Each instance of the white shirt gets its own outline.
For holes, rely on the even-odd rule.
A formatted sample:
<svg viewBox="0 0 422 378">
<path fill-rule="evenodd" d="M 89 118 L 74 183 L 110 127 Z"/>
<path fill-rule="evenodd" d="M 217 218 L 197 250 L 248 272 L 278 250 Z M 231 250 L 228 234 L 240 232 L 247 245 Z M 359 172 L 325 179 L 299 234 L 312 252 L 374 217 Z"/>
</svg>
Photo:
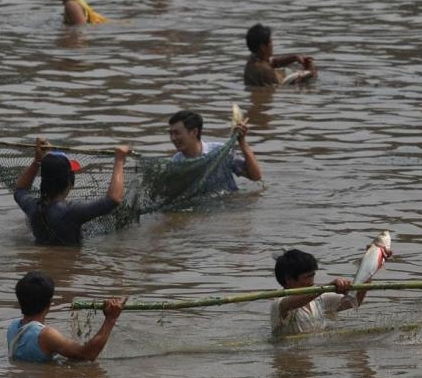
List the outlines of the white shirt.
<svg viewBox="0 0 422 378">
<path fill-rule="evenodd" d="M 279 335 L 294 334 L 304 332 L 310 332 L 323 330 L 325 327 L 325 318 L 327 314 L 332 314 L 337 312 L 344 297 L 344 294 L 328 293 L 324 293 L 305 306 L 296 309 L 290 310 L 284 318 L 282 316 L 280 312 L 280 304 L 282 301 L 287 299 L 287 297 L 278 298 L 271 304 L 271 326 L 273 335 Z"/>
</svg>

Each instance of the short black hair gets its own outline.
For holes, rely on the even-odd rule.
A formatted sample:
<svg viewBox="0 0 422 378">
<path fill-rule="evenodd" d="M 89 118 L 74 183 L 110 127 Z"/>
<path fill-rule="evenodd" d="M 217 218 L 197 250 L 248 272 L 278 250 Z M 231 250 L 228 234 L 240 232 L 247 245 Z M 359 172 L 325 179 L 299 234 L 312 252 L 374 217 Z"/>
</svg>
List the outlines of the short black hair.
<svg viewBox="0 0 422 378">
<path fill-rule="evenodd" d="M 275 275 L 277 280 L 279 284 L 285 287 L 287 278 L 297 279 L 301 274 L 309 272 L 318 270 L 318 266 L 317 262 L 315 258 L 312 254 L 307 253 L 297 249 L 287 250 L 282 256 L 280 256 L 277 258 L 275 266 Z"/>
<path fill-rule="evenodd" d="M 29 316 L 39 314 L 50 305 L 54 292 L 55 287 L 54 282 L 49 276 L 41 272 L 31 271 L 18 281 L 15 288 L 15 292 L 18 299 L 19 304 L 21 308 L 22 314 Z"/>
<path fill-rule="evenodd" d="M 172 125 L 178 122 L 183 122 L 185 128 L 189 130 L 198 129 L 197 137 L 200 141 L 202 132 L 203 124 L 203 120 L 200 114 L 188 110 L 184 110 L 176 113 L 169 119 L 169 125 Z"/>
<path fill-rule="evenodd" d="M 261 25 L 263 24 L 258 23 L 251 27 L 248 31 L 246 35 L 246 42 L 249 49 L 252 53 L 257 53 L 261 45 L 268 45 L 271 39 L 271 28 Z"/>
<path fill-rule="evenodd" d="M 41 162 L 41 186 L 40 184 L 41 198 L 44 200 L 49 200 L 53 199 L 58 195 L 66 191 L 69 187 L 73 187 L 75 182 L 75 174 L 72 172 L 69 160 L 64 156 L 47 153 L 43 158 Z"/>
</svg>

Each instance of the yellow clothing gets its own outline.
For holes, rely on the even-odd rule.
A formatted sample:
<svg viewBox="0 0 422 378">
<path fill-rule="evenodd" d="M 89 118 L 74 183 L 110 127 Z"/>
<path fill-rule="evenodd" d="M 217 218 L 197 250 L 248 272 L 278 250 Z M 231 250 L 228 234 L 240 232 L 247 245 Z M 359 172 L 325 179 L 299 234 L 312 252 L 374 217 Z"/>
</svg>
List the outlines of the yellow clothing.
<svg viewBox="0 0 422 378">
<path fill-rule="evenodd" d="M 85 0 L 72 0 L 79 4 L 83 10 L 86 20 L 87 23 L 96 24 L 107 22 L 108 20 L 107 18 L 96 12 L 89 6 Z M 65 12 L 64 19 L 64 23 L 69 24 L 71 24 L 70 20 L 69 20 L 67 15 Z"/>
</svg>

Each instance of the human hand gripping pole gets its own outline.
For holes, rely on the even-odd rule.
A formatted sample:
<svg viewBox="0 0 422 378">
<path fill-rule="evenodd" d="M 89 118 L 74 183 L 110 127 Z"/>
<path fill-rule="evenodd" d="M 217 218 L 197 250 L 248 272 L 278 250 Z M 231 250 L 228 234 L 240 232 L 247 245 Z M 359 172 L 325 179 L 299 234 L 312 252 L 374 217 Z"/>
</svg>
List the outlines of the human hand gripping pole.
<svg viewBox="0 0 422 378">
<path fill-rule="evenodd" d="M 51 146 L 48 141 L 44 138 L 36 138 L 36 142 L 33 146 L 35 150 L 34 154 L 34 158 L 30 165 L 27 167 L 25 169 L 19 177 L 17 178 L 15 186 L 16 189 L 26 189 L 26 190 L 30 189 L 33 183 L 38 172 L 39 168 L 41 164 L 41 161 Z"/>
<path fill-rule="evenodd" d="M 124 297 L 122 298 L 113 298 L 105 300 L 104 299 L 103 306 L 103 313 L 106 319 L 108 319 L 111 321 L 116 322 L 122 311 L 128 299 L 128 297 Z"/>
<path fill-rule="evenodd" d="M 51 147 L 51 145 L 46 138 L 37 137 L 36 139 L 35 150 L 35 154 L 34 158 L 36 162 L 36 163 L 41 164 L 41 161 Z"/>
</svg>

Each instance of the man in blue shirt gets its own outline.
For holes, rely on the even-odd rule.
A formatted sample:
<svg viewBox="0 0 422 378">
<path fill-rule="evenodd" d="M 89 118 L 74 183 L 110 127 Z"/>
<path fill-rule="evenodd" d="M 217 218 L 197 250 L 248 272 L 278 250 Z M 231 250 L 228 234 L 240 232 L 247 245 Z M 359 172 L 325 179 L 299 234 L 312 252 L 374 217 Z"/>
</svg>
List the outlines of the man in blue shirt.
<svg viewBox="0 0 422 378">
<path fill-rule="evenodd" d="M 203 119 L 199 114 L 189 111 L 179 111 L 170 118 L 169 123 L 170 127 L 169 132 L 171 140 L 178 152 L 173 156 L 172 161 L 176 162 L 199 157 L 208 154 L 221 148 L 224 143 L 214 142 L 205 142 L 201 139 L 203 124 Z M 232 172 L 238 176 L 243 176 L 253 181 L 257 181 L 261 179 L 261 171 L 253 151 L 246 140 L 246 135 L 249 129 L 245 121 L 237 125 L 239 132 L 238 143 L 242 156 L 236 155 L 233 159 L 233 163 L 231 168 Z M 232 175 L 228 179 L 227 186 L 231 192 L 238 189 L 236 184 Z"/>
</svg>

